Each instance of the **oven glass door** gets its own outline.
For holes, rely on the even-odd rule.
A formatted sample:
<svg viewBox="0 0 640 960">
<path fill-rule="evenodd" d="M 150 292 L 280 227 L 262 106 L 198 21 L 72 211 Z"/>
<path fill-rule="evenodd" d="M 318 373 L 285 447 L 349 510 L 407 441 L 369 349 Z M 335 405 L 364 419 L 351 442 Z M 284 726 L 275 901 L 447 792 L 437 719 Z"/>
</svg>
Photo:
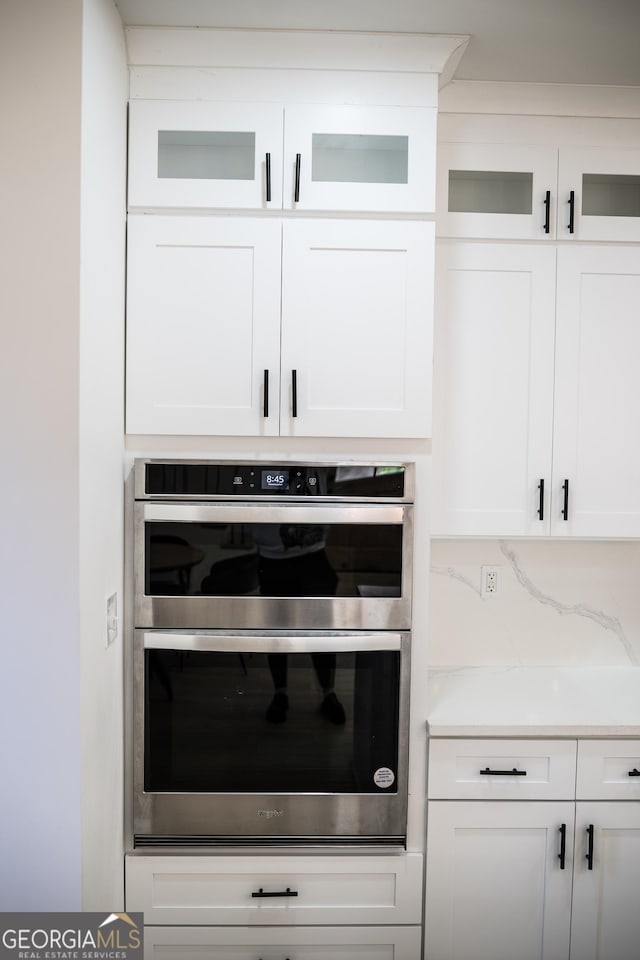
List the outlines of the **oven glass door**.
<svg viewBox="0 0 640 960">
<path fill-rule="evenodd" d="M 139 734 L 144 744 L 144 793 L 300 794 L 305 793 L 354 794 L 397 793 L 402 744 L 400 698 L 402 662 L 400 637 L 217 637 L 210 635 L 180 636 L 146 633 L 138 653 L 144 690 Z"/>
<path fill-rule="evenodd" d="M 406 629 L 409 624 L 410 582 L 410 505 L 291 506 L 247 503 L 226 505 L 166 504 L 156 502 L 136 504 L 136 625 L 141 627 L 253 629 L 268 625 L 275 628 Z M 274 603 L 274 598 L 317 598 L 315 605 Z M 365 601 L 375 601 L 367 609 Z"/>
</svg>

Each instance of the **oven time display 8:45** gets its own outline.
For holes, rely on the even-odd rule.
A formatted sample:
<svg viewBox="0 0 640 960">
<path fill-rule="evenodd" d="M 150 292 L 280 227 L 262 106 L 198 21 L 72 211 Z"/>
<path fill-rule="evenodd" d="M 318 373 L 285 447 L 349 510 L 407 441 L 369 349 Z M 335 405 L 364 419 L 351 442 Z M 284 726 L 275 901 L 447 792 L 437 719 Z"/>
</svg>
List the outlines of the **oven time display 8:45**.
<svg viewBox="0 0 640 960">
<path fill-rule="evenodd" d="M 261 473 L 261 487 L 264 491 L 274 489 L 285 490 L 289 490 L 289 471 L 273 471 L 263 470 Z"/>
</svg>

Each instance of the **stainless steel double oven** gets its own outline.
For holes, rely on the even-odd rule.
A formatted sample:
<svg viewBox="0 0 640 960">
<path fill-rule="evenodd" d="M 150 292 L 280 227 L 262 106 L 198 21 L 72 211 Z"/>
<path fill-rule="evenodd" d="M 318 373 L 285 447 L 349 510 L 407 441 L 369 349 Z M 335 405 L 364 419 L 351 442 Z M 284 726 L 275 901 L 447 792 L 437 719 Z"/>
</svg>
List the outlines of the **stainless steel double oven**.
<svg viewBox="0 0 640 960">
<path fill-rule="evenodd" d="M 413 469 L 411 464 L 222 462 L 137 460 L 134 469 L 134 601 L 132 723 L 133 846 L 137 847 L 198 846 L 256 844 L 404 844 L 406 835 L 412 552 Z"/>
</svg>

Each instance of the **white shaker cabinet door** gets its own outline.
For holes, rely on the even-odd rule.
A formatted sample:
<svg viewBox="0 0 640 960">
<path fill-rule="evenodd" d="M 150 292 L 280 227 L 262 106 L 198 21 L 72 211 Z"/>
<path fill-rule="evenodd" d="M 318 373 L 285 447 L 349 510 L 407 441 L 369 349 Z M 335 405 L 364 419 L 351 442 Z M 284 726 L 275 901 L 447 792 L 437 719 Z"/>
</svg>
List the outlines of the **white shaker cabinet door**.
<svg viewBox="0 0 640 960">
<path fill-rule="evenodd" d="M 421 926 L 370 926 L 363 927 L 299 926 L 269 928 L 180 926 L 146 927 L 144 937 L 146 960 L 263 960 L 389 960 L 421 960 Z"/>
<path fill-rule="evenodd" d="M 432 531 L 436 535 L 521 536 L 549 533 L 549 495 L 552 441 L 555 301 L 555 249 L 532 244 L 508 245 L 440 241 L 436 257 L 436 290 L 433 451 L 434 489 Z"/>
<path fill-rule="evenodd" d="M 434 223 L 320 219 L 284 222 L 283 236 L 281 434 L 296 436 L 427 437 L 431 430 L 433 258 Z"/>
<path fill-rule="evenodd" d="M 431 801 L 428 808 L 428 837 L 426 882 L 425 957 L 430 960 L 565 960 L 569 954 L 573 829 L 574 805 L 572 801 L 540 802 Z"/>
<path fill-rule="evenodd" d="M 129 106 L 129 150 L 128 191 L 130 207 L 280 209 L 282 204 L 282 156 L 283 108 L 276 104 L 227 104 L 208 101 L 134 100 Z"/>
<path fill-rule="evenodd" d="M 640 148 L 583 147 L 564 147 L 560 151 L 558 187 L 558 238 L 594 241 L 631 241 L 637 243 L 640 239 Z"/>
<path fill-rule="evenodd" d="M 280 223 L 272 220 L 149 216 L 129 217 L 128 251 L 127 350 L 127 432 L 139 434 L 278 435 L 280 291 Z"/>
<path fill-rule="evenodd" d="M 283 205 L 286 209 L 313 210 L 395 212 L 433 212 L 435 208 L 435 174 L 436 108 L 412 107 L 293 105 L 285 108 Z"/>
<path fill-rule="evenodd" d="M 635 960 L 640 954 L 640 807 L 636 802 L 578 802 L 576 809 L 576 842 L 570 960 Z"/>
<path fill-rule="evenodd" d="M 437 234 L 442 237 L 543 240 L 555 237 L 555 217 L 558 150 L 554 147 L 531 144 L 440 142 L 438 147 L 437 182 Z"/>
<path fill-rule="evenodd" d="M 562 247 L 558 252 L 557 326 L 552 509 L 551 533 L 555 535 L 626 537 L 640 537 L 640 393 L 638 371 L 640 352 L 640 250 L 636 247 Z"/>
</svg>

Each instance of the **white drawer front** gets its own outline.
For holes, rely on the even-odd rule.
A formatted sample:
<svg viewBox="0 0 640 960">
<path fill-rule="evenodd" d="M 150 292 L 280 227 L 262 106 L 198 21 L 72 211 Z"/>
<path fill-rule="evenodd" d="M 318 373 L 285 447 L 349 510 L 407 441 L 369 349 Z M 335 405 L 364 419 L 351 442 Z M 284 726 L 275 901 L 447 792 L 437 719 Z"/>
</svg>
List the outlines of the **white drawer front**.
<svg viewBox="0 0 640 960">
<path fill-rule="evenodd" d="M 429 747 L 428 795 L 430 799 L 572 799 L 575 795 L 576 741 L 530 740 L 491 740 L 459 739 L 445 740 L 431 739 Z"/>
<path fill-rule="evenodd" d="M 246 929 L 215 927 L 145 927 L 145 960 L 216 960 L 344 960 L 421 960 L 421 928 L 417 926 L 397 927 L 348 927 L 254 928 Z"/>
<path fill-rule="evenodd" d="M 640 740 L 584 740 L 578 742 L 578 760 L 577 799 L 601 799 L 640 800 Z"/>
<path fill-rule="evenodd" d="M 128 857 L 126 867 L 126 899 L 128 911 L 143 911 L 147 924 L 234 924 L 238 925 L 375 924 L 419 923 L 421 918 L 422 872 L 422 854 L 371 857 L 204 857 Z"/>
</svg>

